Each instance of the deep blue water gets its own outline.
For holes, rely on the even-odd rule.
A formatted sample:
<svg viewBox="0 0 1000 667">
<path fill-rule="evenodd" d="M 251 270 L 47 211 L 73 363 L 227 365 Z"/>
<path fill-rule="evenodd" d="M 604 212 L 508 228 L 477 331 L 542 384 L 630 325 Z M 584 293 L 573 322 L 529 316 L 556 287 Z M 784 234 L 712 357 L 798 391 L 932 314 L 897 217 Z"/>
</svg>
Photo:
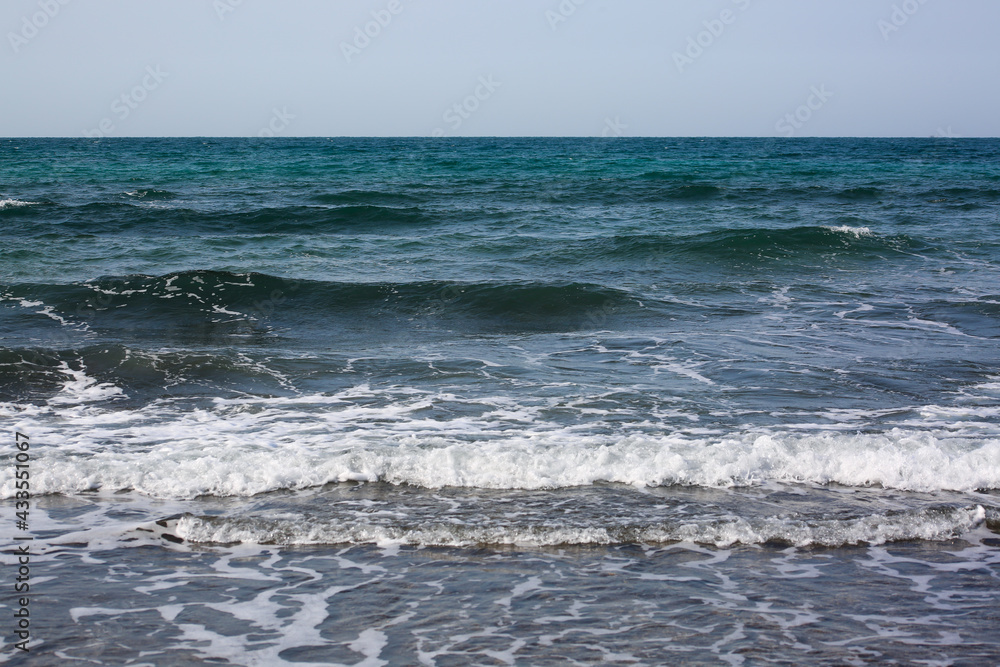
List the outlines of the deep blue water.
<svg viewBox="0 0 1000 667">
<path fill-rule="evenodd" d="M 1000 418 L 1000 140 L 545 139 L 224 139 L 0 140 L 0 424 L 31 436 L 37 568 L 60 593 L 38 606 L 39 652 L 141 665 L 139 650 L 152 650 L 157 665 L 216 659 L 242 664 L 556 664 L 564 656 L 584 664 L 737 663 L 771 659 L 835 664 L 926 660 L 968 664 L 998 661 Z M 0 452 L 2 497 L 14 497 L 13 450 Z"/>
</svg>

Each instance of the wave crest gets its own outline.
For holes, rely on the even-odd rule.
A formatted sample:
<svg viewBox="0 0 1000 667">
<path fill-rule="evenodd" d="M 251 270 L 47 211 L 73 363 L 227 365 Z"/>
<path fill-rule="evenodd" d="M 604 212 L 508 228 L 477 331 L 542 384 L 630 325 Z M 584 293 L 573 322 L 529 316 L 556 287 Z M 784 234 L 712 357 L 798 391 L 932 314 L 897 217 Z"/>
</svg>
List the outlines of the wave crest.
<svg viewBox="0 0 1000 667">
<path fill-rule="evenodd" d="M 238 543 L 296 545 L 362 544 L 463 547 L 490 546 L 548 547 L 595 545 L 698 543 L 723 548 L 739 545 L 773 544 L 800 547 L 839 547 L 855 545 L 879 545 L 898 541 L 921 540 L 937 541 L 957 538 L 983 524 L 986 518 L 984 506 L 966 507 L 943 506 L 876 514 L 846 519 L 792 519 L 774 516 L 757 519 L 733 516 L 717 519 L 676 520 L 650 524 L 602 524 L 563 526 L 541 523 L 513 524 L 497 521 L 475 524 L 448 522 L 420 522 L 418 526 L 400 522 L 379 522 L 341 518 L 334 521 L 317 521 L 313 518 L 277 518 L 223 517 L 184 515 L 141 530 L 154 533 L 166 533 L 169 541 L 184 541 L 196 544 L 234 544 Z"/>
<path fill-rule="evenodd" d="M 678 486 L 723 487 L 753 486 L 773 482 L 825 484 L 931 492 L 941 490 L 964 491 L 1000 489 L 1000 440 L 952 437 L 949 433 L 895 430 L 882 434 L 738 434 L 715 438 L 632 436 L 613 440 L 603 436 L 585 436 L 572 431 L 515 435 L 471 442 L 447 436 L 448 424 L 427 424 L 427 430 L 372 424 L 362 431 L 352 427 L 352 401 L 346 398 L 314 397 L 328 408 L 326 414 L 296 411 L 303 399 L 273 399 L 277 410 L 249 413 L 235 404 L 227 410 L 175 415 L 174 421 L 130 430 L 130 447 L 108 450 L 85 433 L 71 432 L 52 436 L 52 441 L 64 441 L 62 448 L 37 451 L 40 472 L 32 479 L 36 492 L 69 494 L 98 490 L 109 492 L 133 490 L 153 497 L 248 496 L 275 491 L 313 488 L 332 483 L 363 481 L 437 489 L 451 487 L 490 489 L 553 489 L 617 483 L 641 487 Z M 0 471 L 0 496 L 8 498 L 15 494 L 11 470 Z"/>
</svg>

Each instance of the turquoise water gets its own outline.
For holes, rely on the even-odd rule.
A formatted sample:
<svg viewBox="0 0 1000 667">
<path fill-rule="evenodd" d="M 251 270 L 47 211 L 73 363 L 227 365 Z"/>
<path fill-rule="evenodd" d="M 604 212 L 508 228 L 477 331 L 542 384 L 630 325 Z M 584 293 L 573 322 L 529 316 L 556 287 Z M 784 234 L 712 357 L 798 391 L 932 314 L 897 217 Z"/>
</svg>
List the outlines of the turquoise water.
<svg viewBox="0 0 1000 667">
<path fill-rule="evenodd" d="M 460 664 L 625 663 L 780 661 L 994 661 L 1000 520 L 1000 140 L 531 139 L 0 140 L 0 422 L 31 437 L 37 572 L 58 595 L 39 603 L 37 649 L 124 665 L 150 649 L 158 665 L 219 658 L 237 664 Z M 13 450 L 0 474 L 3 497 L 14 497 Z"/>
</svg>

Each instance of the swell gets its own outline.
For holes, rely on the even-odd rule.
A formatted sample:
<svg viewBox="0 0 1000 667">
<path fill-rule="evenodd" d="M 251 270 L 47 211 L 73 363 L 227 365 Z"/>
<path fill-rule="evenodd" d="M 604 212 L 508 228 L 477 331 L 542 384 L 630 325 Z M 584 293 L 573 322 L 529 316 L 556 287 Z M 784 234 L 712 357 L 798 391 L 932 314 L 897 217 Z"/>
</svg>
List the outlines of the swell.
<svg viewBox="0 0 1000 667">
<path fill-rule="evenodd" d="M 0 347 L 0 402 L 29 402 L 60 401 L 62 395 L 89 402 L 112 399 L 121 406 L 142 403 L 150 398 L 179 397 L 201 395 L 215 397 L 222 391 L 250 392 L 271 397 L 287 393 L 287 384 L 281 374 L 268 366 L 235 351 L 151 350 L 134 349 L 122 344 L 94 344 L 75 349 L 49 349 L 38 347 Z"/>
<path fill-rule="evenodd" d="M 690 256 L 708 260 L 809 258 L 836 254 L 860 259 L 885 257 L 886 253 L 906 253 L 936 250 L 935 244 L 920 238 L 903 234 L 885 235 L 879 234 L 866 227 L 848 227 L 799 226 L 785 229 L 767 228 L 727 229 L 687 236 L 655 234 L 619 236 L 608 242 L 597 242 L 609 256 L 628 259 L 644 259 L 658 255 Z"/>
<path fill-rule="evenodd" d="M 323 193 L 312 196 L 312 201 L 320 204 L 361 206 L 413 206 L 423 202 L 424 198 L 410 194 L 372 190 L 362 190 L 355 189 L 336 192 Z"/>
<path fill-rule="evenodd" d="M 169 200 L 176 199 L 179 195 L 173 191 L 150 188 L 145 189 L 137 189 L 124 192 L 124 196 L 130 199 L 143 200 Z"/>
<path fill-rule="evenodd" d="M 3 296 L 33 313 L 43 309 L 74 324 L 132 321 L 137 327 L 218 325 L 225 326 L 276 320 L 301 319 L 317 315 L 388 316 L 417 316 L 496 320 L 525 325 L 601 316 L 638 309 L 638 300 L 626 291 L 593 284 L 570 282 L 490 282 L 466 283 L 439 281 L 366 283 L 300 280 L 290 280 L 265 274 L 199 270 L 156 276 L 137 275 L 101 278 L 90 282 L 70 284 L 21 284 L 2 288 Z"/>
<path fill-rule="evenodd" d="M 931 201 L 933 203 L 964 203 L 970 200 L 982 199 L 986 203 L 995 202 L 1000 200 L 1000 189 L 994 188 L 977 188 L 952 186 L 953 187 L 944 187 L 926 191 L 921 193 L 921 197 Z"/>
<path fill-rule="evenodd" d="M 624 178 L 610 173 L 606 176 L 580 182 L 523 185 L 515 190 L 529 199 L 543 193 L 547 201 L 560 204 L 585 203 L 599 205 L 644 204 L 711 205 L 715 204 L 763 206 L 797 204 L 813 204 L 825 206 L 845 206 L 865 208 L 916 202 L 945 203 L 952 205 L 993 206 L 1000 197 L 1000 190 L 988 187 L 947 187 L 931 189 L 912 188 L 889 183 L 876 186 L 852 186 L 842 182 L 836 183 L 838 173 L 775 171 L 773 181 L 747 182 L 735 179 L 736 174 L 706 175 L 694 170 L 679 170 L 675 172 L 648 172 L 632 178 Z M 794 181 L 787 179 L 791 175 L 802 177 Z"/>
<path fill-rule="evenodd" d="M 562 243 L 555 247 L 534 245 L 538 256 L 565 263 L 592 262 L 599 259 L 629 263 L 630 268 L 640 270 L 669 266 L 682 271 L 717 263 L 729 266 L 736 264 L 781 266 L 792 260 L 800 263 L 821 260 L 860 262 L 896 259 L 907 261 L 915 254 L 935 254 L 956 246 L 947 246 L 934 240 L 901 233 L 883 234 L 867 226 L 840 225 L 836 226 L 803 226 L 784 228 L 755 227 L 722 229 L 709 232 L 685 235 L 674 233 L 634 233 Z"/>
<path fill-rule="evenodd" d="M 0 210 L 0 218 L 10 223 L 5 231 L 34 236 L 69 231 L 94 234 L 135 232 L 144 234 L 161 233 L 176 235 L 207 233 L 276 234 L 291 233 L 332 233 L 340 231 L 364 232 L 404 226 L 421 226 L 434 224 L 435 218 L 417 206 L 391 206 L 362 203 L 336 206 L 324 205 L 297 205 L 278 207 L 266 207 L 244 211 L 204 211 L 185 208 L 167 208 L 124 202 L 97 202 L 76 206 L 47 203 L 30 206 L 10 206 Z M 166 196 L 151 199 L 170 199 Z"/>
</svg>

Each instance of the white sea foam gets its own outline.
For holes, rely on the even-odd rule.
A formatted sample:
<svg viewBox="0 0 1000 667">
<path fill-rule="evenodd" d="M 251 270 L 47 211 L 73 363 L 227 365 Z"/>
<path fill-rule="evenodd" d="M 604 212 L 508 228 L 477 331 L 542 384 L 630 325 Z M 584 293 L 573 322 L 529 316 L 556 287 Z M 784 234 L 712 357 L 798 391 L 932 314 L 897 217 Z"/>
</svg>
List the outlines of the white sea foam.
<svg viewBox="0 0 1000 667">
<path fill-rule="evenodd" d="M 857 238 L 865 236 L 872 236 L 873 234 L 872 230 L 867 226 L 861 227 L 853 227 L 846 225 L 840 226 L 827 226 L 826 229 L 835 232 L 849 234 Z"/>
<path fill-rule="evenodd" d="M 545 415 L 554 404 L 505 396 L 462 398 L 449 393 L 435 394 L 412 387 L 351 386 L 338 393 L 274 398 L 217 399 L 207 408 L 164 399 L 138 409 L 122 410 L 107 401 L 124 396 L 120 388 L 88 376 L 86 368 L 61 363 L 64 387 L 44 404 L 0 404 L 0 427 L 31 434 L 33 445 L 32 489 L 37 493 L 116 492 L 130 489 L 151 497 L 180 499 L 201 496 L 250 496 L 271 491 L 305 489 L 338 482 L 363 481 L 413 485 L 426 488 L 549 489 L 616 483 L 647 487 L 675 485 L 725 487 L 788 483 L 834 484 L 916 491 L 1000 489 L 1000 406 L 969 404 L 954 407 L 930 405 L 907 410 L 916 416 L 898 428 L 862 433 L 850 424 L 878 418 L 878 414 L 817 415 L 838 422 L 831 431 L 815 426 L 728 431 L 690 427 L 656 430 L 649 422 L 624 435 L 593 431 L 589 426 L 555 423 Z M 11 498 L 15 492 L 12 467 L 0 467 L 0 497 Z M 432 418 L 427 411 L 441 404 L 462 405 L 461 416 Z"/>
<path fill-rule="evenodd" d="M 246 496 L 283 489 L 304 489 L 344 481 L 376 481 L 433 488 L 548 489 L 612 482 L 637 486 L 686 485 L 721 487 L 781 482 L 874 486 L 913 491 L 1000 489 L 1000 437 L 978 423 L 966 433 L 948 429 L 894 429 L 879 433 L 756 431 L 698 435 L 669 432 L 617 436 L 588 434 L 577 427 L 532 422 L 533 408 L 520 411 L 516 420 L 501 419 L 512 410 L 501 402 L 486 416 L 440 420 L 422 416 L 433 400 L 418 394 L 382 407 L 361 405 L 343 395 L 220 402 L 215 409 L 175 409 L 168 401 L 135 411 L 114 410 L 91 403 L 116 395 L 117 387 L 96 383 L 80 371 L 62 369 L 69 376 L 65 391 L 47 406 L 0 406 L 0 420 L 31 434 L 39 444 L 34 450 L 33 490 L 38 493 L 133 490 L 156 498 L 189 498 L 201 495 Z M 10 467 L 0 469 L 0 496 L 9 498 L 16 492 Z"/>
<path fill-rule="evenodd" d="M 982 505 L 962 508 L 932 509 L 872 515 L 848 519 L 823 519 L 810 521 L 780 517 L 753 519 L 735 516 L 719 519 L 697 519 L 661 525 L 628 527 L 595 525 L 591 526 L 514 525 L 505 522 L 475 525 L 447 522 L 436 524 L 377 525 L 369 522 L 345 520 L 326 522 L 290 520 L 207 519 L 184 515 L 169 527 L 176 536 L 193 543 L 310 544 L 371 543 L 383 545 L 461 546 L 492 545 L 544 546 L 633 543 L 657 544 L 684 541 L 727 547 L 737 544 L 758 544 L 777 541 L 797 546 L 839 546 L 859 544 L 878 544 L 906 540 L 941 540 L 961 536 L 985 522 L 986 513 Z"/>
<path fill-rule="evenodd" d="M 103 401 L 111 398 L 123 396 L 124 392 L 118 387 L 110 383 L 100 383 L 95 379 L 87 375 L 84 369 L 79 370 L 71 368 L 64 360 L 58 370 L 68 378 L 60 392 L 48 400 L 49 405 L 77 405 L 84 403 Z"/>
<path fill-rule="evenodd" d="M 14 199 L 9 198 L 0 200 L 0 210 L 8 208 L 12 208 L 28 206 L 37 204 L 37 202 L 33 202 Z"/>
</svg>

